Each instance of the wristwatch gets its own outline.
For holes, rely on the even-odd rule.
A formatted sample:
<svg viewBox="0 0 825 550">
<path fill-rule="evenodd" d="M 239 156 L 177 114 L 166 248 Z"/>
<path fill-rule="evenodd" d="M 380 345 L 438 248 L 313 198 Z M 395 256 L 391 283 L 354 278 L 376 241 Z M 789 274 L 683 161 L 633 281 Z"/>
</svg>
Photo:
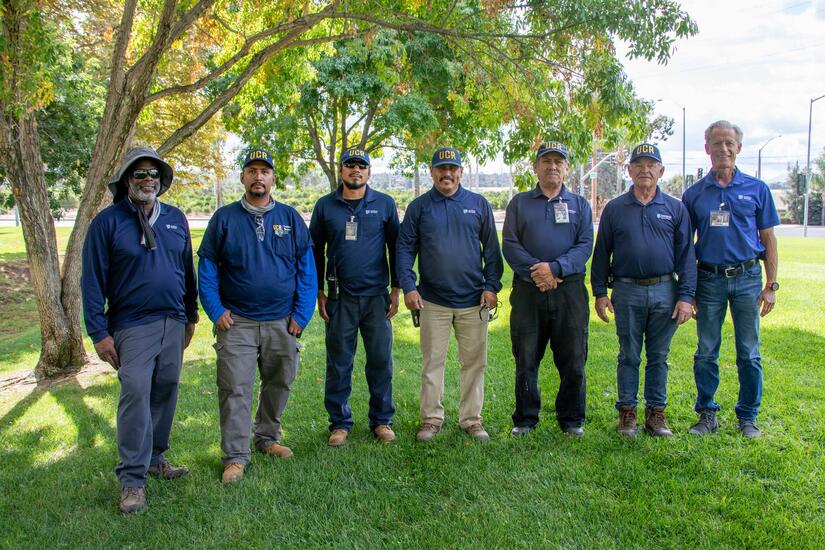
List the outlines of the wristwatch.
<svg viewBox="0 0 825 550">
<path fill-rule="evenodd" d="M 766 289 L 769 289 L 775 292 L 779 289 L 779 283 L 774 281 L 770 283 L 766 284 Z"/>
</svg>

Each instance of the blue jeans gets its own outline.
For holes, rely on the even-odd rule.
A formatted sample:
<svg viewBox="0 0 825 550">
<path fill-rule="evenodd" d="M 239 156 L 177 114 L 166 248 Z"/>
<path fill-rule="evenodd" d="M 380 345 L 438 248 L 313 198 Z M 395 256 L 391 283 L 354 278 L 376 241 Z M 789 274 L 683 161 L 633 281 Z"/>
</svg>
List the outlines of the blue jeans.
<svg viewBox="0 0 825 550">
<path fill-rule="evenodd" d="M 666 407 L 668 367 L 667 361 L 671 340 L 678 325 L 672 317 L 677 297 L 677 282 L 673 280 L 648 286 L 643 286 L 632 283 L 615 282 L 612 295 L 617 333 L 620 346 L 617 371 L 618 397 L 615 408 L 636 407 L 639 381 L 642 345 L 644 340 L 646 358 L 644 396 L 646 407 Z"/>
<path fill-rule="evenodd" d="M 713 400 L 719 384 L 719 370 L 718 359 L 721 342 L 721 330 L 729 304 L 733 323 L 739 384 L 738 402 L 735 407 L 735 413 L 740 420 L 752 421 L 756 418 L 761 401 L 762 391 L 762 373 L 759 332 L 760 320 L 757 302 L 762 288 L 761 264 L 757 263 L 741 275 L 729 278 L 702 270 L 698 270 L 698 280 L 696 299 L 698 309 L 697 320 L 698 345 L 694 358 L 694 373 L 697 390 L 696 411 L 710 410 L 717 411 L 722 407 Z"/>
<path fill-rule="evenodd" d="M 377 296 L 352 296 L 342 292 L 337 300 L 328 300 L 327 309 L 330 319 L 326 326 L 327 365 L 325 391 L 325 406 L 329 416 L 330 430 L 339 429 L 351 430 L 354 424 L 352 412 L 348 402 L 351 393 L 353 365 L 359 328 L 364 342 L 366 357 L 366 378 L 370 394 L 369 407 L 369 426 L 371 430 L 380 425 L 391 425 L 395 409 L 392 394 L 392 324 L 386 317 L 390 304 L 389 294 L 385 293 Z"/>
</svg>

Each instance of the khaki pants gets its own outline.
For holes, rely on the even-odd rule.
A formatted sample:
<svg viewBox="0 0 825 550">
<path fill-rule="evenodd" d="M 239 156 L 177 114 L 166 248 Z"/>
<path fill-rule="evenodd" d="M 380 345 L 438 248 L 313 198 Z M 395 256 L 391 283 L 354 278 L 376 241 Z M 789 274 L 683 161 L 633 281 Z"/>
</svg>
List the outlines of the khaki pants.
<svg viewBox="0 0 825 550">
<path fill-rule="evenodd" d="M 487 321 L 482 321 L 479 317 L 480 305 L 467 308 L 448 308 L 424 300 L 420 316 L 420 346 L 423 358 L 420 395 L 420 417 L 422 422 L 441 426 L 444 420 L 444 409 L 442 403 L 444 388 L 445 363 L 448 350 L 451 325 L 454 329 L 459 348 L 460 382 L 459 424 L 463 428 L 481 422 L 481 413 L 484 397 L 484 373 L 487 355 Z"/>
</svg>

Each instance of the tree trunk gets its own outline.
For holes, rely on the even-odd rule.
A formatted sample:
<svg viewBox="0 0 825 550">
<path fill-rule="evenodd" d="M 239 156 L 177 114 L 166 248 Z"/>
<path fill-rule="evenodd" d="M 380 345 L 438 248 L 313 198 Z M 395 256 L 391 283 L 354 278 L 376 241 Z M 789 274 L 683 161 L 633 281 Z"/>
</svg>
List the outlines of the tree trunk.
<svg viewBox="0 0 825 550">
<path fill-rule="evenodd" d="M 420 175 L 417 164 L 416 165 L 414 173 L 414 196 L 417 197 L 420 195 Z"/>
<path fill-rule="evenodd" d="M 0 157 L 7 171 L 16 203 L 19 207 L 31 276 L 39 313 L 41 336 L 41 353 L 34 372 L 38 379 L 54 377 L 78 370 L 84 363 L 85 357 L 81 333 L 79 329 L 79 302 L 76 320 L 66 313 L 63 307 L 54 305 L 62 303 L 62 292 L 56 236 L 53 222 L 51 218 L 35 117 L 31 112 L 17 116 L 3 112 L 0 130 Z"/>
</svg>

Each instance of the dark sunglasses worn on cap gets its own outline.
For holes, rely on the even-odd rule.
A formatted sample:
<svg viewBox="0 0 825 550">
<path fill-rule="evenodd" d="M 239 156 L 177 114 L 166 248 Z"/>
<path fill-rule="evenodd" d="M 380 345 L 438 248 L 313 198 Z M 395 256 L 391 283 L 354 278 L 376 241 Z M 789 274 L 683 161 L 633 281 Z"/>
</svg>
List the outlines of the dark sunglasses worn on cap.
<svg viewBox="0 0 825 550">
<path fill-rule="evenodd" d="M 142 180 L 148 177 L 154 179 L 158 179 L 160 176 L 160 171 L 156 169 L 140 169 L 132 171 L 132 177 L 136 180 Z"/>
<path fill-rule="evenodd" d="M 368 165 L 362 162 L 353 161 L 343 162 L 343 166 L 349 169 L 359 168 L 361 169 L 365 169 L 369 166 Z"/>
</svg>

